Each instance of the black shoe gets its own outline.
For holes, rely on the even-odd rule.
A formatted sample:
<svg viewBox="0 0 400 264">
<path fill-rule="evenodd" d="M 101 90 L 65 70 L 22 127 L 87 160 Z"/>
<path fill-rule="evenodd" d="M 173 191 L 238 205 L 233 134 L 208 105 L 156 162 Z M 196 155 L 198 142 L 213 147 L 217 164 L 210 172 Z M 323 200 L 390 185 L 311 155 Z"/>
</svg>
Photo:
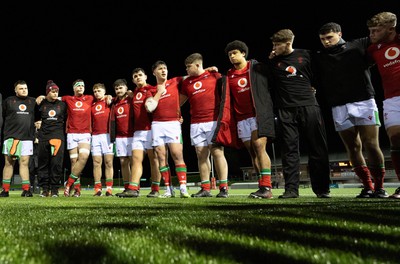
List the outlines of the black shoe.
<svg viewBox="0 0 400 264">
<path fill-rule="evenodd" d="M 158 198 L 160 195 L 158 191 L 152 191 L 146 196 L 149 198 Z"/>
<path fill-rule="evenodd" d="M 190 196 L 196 198 L 203 197 L 212 197 L 212 194 L 210 193 L 211 192 L 203 189 L 201 189 L 201 190 L 196 193 L 197 194 L 193 194 Z"/>
<path fill-rule="evenodd" d="M 100 190 L 96 192 L 93 196 L 102 196 L 102 192 Z"/>
<path fill-rule="evenodd" d="M 112 197 L 113 195 L 111 191 L 106 191 L 106 196 L 108 197 Z"/>
<path fill-rule="evenodd" d="M 318 195 L 317 193 L 317 198 L 331 198 L 330 194 L 328 193 L 319 193 Z"/>
<path fill-rule="evenodd" d="M 30 190 L 23 190 L 22 194 L 21 192 L 21 197 L 33 197 L 33 195 Z"/>
<path fill-rule="evenodd" d="M 226 187 L 224 187 L 220 189 L 220 192 L 215 196 L 218 198 L 228 198 L 229 196 L 228 191 Z"/>
<path fill-rule="evenodd" d="M 285 190 L 285 192 L 281 195 L 278 196 L 278 198 L 283 199 L 298 198 L 299 196 L 298 192 L 297 192 L 293 190 Z"/>
<path fill-rule="evenodd" d="M 273 198 L 273 197 L 272 193 L 271 188 L 267 187 L 260 187 L 257 191 L 250 194 L 249 197 L 249 198 L 262 199 L 268 199 Z"/>
<path fill-rule="evenodd" d="M 374 194 L 373 190 L 372 190 L 368 188 L 364 188 L 359 195 L 356 196 L 356 198 L 374 198 Z"/>
<path fill-rule="evenodd" d="M 120 193 L 119 193 L 114 194 L 118 197 L 125 195 L 125 194 L 128 190 L 129 189 L 125 189 Z"/>
<path fill-rule="evenodd" d="M 43 190 L 43 191 L 40 195 L 40 197 L 49 197 L 50 195 L 50 194 L 47 190 Z"/>
<path fill-rule="evenodd" d="M 2 190 L 1 194 L 0 192 L 0 197 L 9 197 L 9 192 L 4 190 Z"/>
<path fill-rule="evenodd" d="M 116 195 L 120 198 L 135 198 L 139 197 L 139 191 L 137 190 L 127 190 L 122 193 Z"/>
<path fill-rule="evenodd" d="M 51 197 L 59 197 L 59 193 L 58 189 L 52 189 L 51 192 Z"/>
<path fill-rule="evenodd" d="M 400 199 L 400 187 L 399 187 L 395 190 L 394 194 L 390 195 L 389 198 L 394 199 Z"/>
<path fill-rule="evenodd" d="M 378 189 L 377 188 L 374 192 L 374 197 L 377 198 L 388 198 L 389 196 L 387 192 L 382 188 Z"/>
</svg>

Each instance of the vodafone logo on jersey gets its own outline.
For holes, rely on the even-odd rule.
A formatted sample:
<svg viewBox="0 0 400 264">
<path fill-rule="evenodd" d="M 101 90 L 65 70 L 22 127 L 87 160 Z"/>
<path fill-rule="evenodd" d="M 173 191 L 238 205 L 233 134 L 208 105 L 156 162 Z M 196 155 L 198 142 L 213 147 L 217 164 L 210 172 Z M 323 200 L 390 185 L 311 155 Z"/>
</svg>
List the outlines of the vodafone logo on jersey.
<svg viewBox="0 0 400 264">
<path fill-rule="evenodd" d="M 143 95 L 141 92 L 139 92 L 137 93 L 135 98 L 137 99 L 135 100 L 139 100 L 142 99 Z"/>
<path fill-rule="evenodd" d="M 50 110 L 48 113 L 49 117 L 54 117 L 56 115 L 56 111 L 54 110 Z"/>
<path fill-rule="evenodd" d="M 196 90 L 200 89 L 202 86 L 202 82 L 198 81 L 195 83 L 194 82 L 193 88 Z"/>
<path fill-rule="evenodd" d="M 396 59 L 398 56 L 399 58 L 400 52 L 399 48 L 395 47 L 391 47 L 385 51 L 385 55 L 384 53 L 386 59 L 391 60 Z"/>
<path fill-rule="evenodd" d="M 26 111 L 27 108 L 25 104 L 20 104 L 18 108 L 19 108 L 20 111 Z"/>
<path fill-rule="evenodd" d="M 288 66 L 285 70 L 291 74 L 294 75 L 296 74 L 297 70 L 296 68 L 292 66 Z"/>
<path fill-rule="evenodd" d="M 78 101 L 78 102 L 75 103 L 75 105 L 77 108 L 81 108 L 83 105 L 83 103 Z"/>
<path fill-rule="evenodd" d="M 124 108 L 123 107 L 119 107 L 117 110 L 117 113 L 121 115 L 124 113 Z"/>
<path fill-rule="evenodd" d="M 97 111 L 101 111 L 103 107 L 102 105 L 96 105 L 95 110 Z"/>
<path fill-rule="evenodd" d="M 290 66 L 286 67 L 285 71 L 289 73 L 287 76 L 288 77 L 290 77 L 297 76 L 297 68 L 293 66 Z M 303 77 L 304 76 L 300 75 L 298 76 Z"/>
<path fill-rule="evenodd" d="M 248 82 L 246 78 L 242 78 L 240 79 L 239 79 L 237 84 L 238 84 L 239 87 L 243 88 L 247 86 Z"/>
</svg>

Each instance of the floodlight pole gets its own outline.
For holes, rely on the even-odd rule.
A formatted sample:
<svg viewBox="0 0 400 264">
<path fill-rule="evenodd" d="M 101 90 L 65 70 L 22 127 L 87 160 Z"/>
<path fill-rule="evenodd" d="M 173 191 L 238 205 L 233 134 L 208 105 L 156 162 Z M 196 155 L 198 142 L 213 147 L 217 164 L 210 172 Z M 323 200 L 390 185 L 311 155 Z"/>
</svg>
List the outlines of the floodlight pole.
<svg viewBox="0 0 400 264">
<path fill-rule="evenodd" d="M 275 150 L 274 143 L 270 144 L 272 145 L 273 159 L 273 166 L 275 174 L 275 178 L 277 182 L 278 181 L 277 177 L 278 178 L 277 168 L 276 159 Z"/>
<path fill-rule="evenodd" d="M 279 182 L 278 176 L 277 167 L 275 151 L 275 145 L 273 141 L 271 145 L 272 145 L 273 159 L 273 166 L 275 174 L 276 185 L 278 186 L 278 180 Z M 277 123 L 278 119 L 275 115 L 274 120 L 275 126 L 277 126 Z"/>
<path fill-rule="evenodd" d="M 213 157 L 214 156 L 210 155 L 211 165 L 211 187 L 212 189 L 216 189 L 216 179 L 214 173 L 214 162 Z"/>
</svg>

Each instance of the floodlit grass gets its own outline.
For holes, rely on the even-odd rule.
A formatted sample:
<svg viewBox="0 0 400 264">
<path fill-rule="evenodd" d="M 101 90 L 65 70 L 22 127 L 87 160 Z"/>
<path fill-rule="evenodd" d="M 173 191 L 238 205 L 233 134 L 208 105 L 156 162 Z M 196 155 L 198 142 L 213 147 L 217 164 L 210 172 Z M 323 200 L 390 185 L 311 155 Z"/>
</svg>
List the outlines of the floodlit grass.
<svg viewBox="0 0 400 264">
<path fill-rule="evenodd" d="M 0 263 L 182 263 L 385 263 L 399 263 L 400 229 L 399 219 L 400 213 L 400 201 L 389 199 L 354 199 L 361 189 L 332 189 L 332 199 L 316 199 L 309 188 L 300 189 L 301 198 L 284 200 L 280 199 L 260 200 L 248 199 L 247 195 L 253 190 L 230 190 L 231 197 L 227 199 L 208 198 L 170 199 L 150 199 L 145 197 L 149 190 L 142 190 L 142 196 L 138 198 L 121 199 L 114 197 L 92 197 L 93 191 L 84 191 L 82 197 L 41 198 L 37 195 L 32 198 L 20 197 L 21 190 L 10 192 L 10 197 L 0 199 Z M 275 198 L 282 193 L 283 189 L 273 189 Z M 386 188 L 389 193 L 393 193 L 394 188 Z M 197 190 L 190 190 L 191 194 Z M 214 196 L 218 192 L 213 190 Z"/>
</svg>

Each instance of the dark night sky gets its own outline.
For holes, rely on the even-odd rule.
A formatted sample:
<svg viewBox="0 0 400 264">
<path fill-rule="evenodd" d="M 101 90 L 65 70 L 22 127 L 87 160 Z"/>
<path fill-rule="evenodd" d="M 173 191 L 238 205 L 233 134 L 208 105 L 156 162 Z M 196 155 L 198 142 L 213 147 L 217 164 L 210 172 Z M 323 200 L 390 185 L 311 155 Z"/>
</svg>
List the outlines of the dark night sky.
<svg viewBox="0 0 400 264">
<path fill-rule="evenodd" d="M 23 3 L 18 2 L 3 4 L 0 10 L 0 21 L 2 49 L 0 60 L 2 72 L 0 80 L 1 93 L 5 97 L 13 94 L 13 83 L 19 79 L 27 80 L 30 95 L 35 97 L 45 92 L 45 86 L 48 79 L 54 80 L 60 86 L 60 95 L 72 94 L 72 82 L 78 78 L 84 79 L 86 84 L 86 93 L 91 93 L 91 86 L 97 82 L 105 83 L 110 94 L 113 81 L 118 78 L 124 78 L 130 81 L 132 68 L 143 67 L 149 75 L 148 83 L 154 84 L 155 79 L 150 73 L 151 64 L 160 58 L 168 64 L 170 77 L 185 74 L 184 60 L 186 56 L 194 52 L 203 53 L 205 66 L 216 65 L 222 73 L 231 66 L 224 52 L 225 44 L 235 39 L 244 40 L 249 47 L 249 57 L 264 61 L 271 48 L 270 37 L 275 31 L 284 28 L 291 28 L 296 36 L 294 46 L 298 48 L 317 49 L 321 47 L 317 31 L 322 24 L 333 21 L 342 25 L 344 40 L 368 35 L 366 20 L 374 14 L 383 11 L 391 11 L 400 16 L 400 2 L 396 0 L 365 0 L 363 1 L 330 1 L 315 5 L 298 1 L 267 1 L 261 5 L 260 1 L 246 1 L 239 5 L 231 1 L 218 2 L 196 1 L 197 5 L 184 1 L 180 3 L 173 1 L 163 1 L 159 4 L 155 1 L 106 1 L 105 5 L 96 1 L 85 1 L 85 5 L 68 2 L 49 2 L 47 6 L 40 2 Z M 331 123 L 330 111 L 322 106 L 326 114 L 326 120 L 330 146 L 333 151 L 345 151 Z M 383 144 L 388 144 L 383 128 L 381 134 Z M 377 101 L 382 99 L 382 94 L 377 84 Z"/>
</svg>

